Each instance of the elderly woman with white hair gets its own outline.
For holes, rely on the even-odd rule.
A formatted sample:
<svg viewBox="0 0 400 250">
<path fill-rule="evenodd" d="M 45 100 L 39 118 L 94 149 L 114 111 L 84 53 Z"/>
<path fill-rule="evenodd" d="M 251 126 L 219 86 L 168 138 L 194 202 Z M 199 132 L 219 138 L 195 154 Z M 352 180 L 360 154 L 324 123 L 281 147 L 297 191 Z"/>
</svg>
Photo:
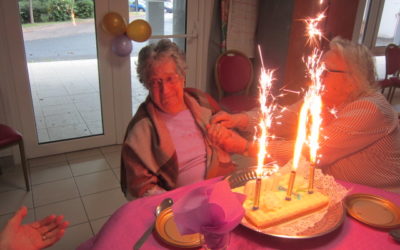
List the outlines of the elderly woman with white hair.
<svg viewBox="0 0 400 250">
<path fill-rule="evenodd" d="M 361 184 L 400 191 L 400 135 L 398 114 L 381 94 L 377 91 L 375 77 L 375 69 L 373 59 L 368 49 L 364 46 L 336 37 L 330 43 L 330 50 L 324 54 L 323 59 L 326 68 L 322 78 L 325 89 L 322 96 L 324 108 L 323 115 L 322 133 L 319 152 L 322 156 L 318 165 L 325 173 L 340 179 Z M 252 123 L 252 117 L 250 113 L 245 113 L 230 115 L 223 112 L 214 116 L 212 120 L 213 125 L 209 130 L 212 139 L 218 143 L 229 152 L 257 155 L 258 145 L 248 141 L 226 128 L 235 128 L 239 129 L 247 127 Z M 281 139 L 269 141 L 268 150 L 274 160 L 278 160 L 280 164 L 286 163 L 293 155 L 294 137 L 285 140 Z M 281 119 L 283 123 L 297 125 L 297 116 L 300 105 L 295 104 L 288 108 L 293 112 L 284 112 L 288 116 Z M 281 130 L 290 130 L 293 136 L 295 130 L 295 126 L 282 126 Z M 336 110 L 335 116 L 329 112 L 332 108 Z"/>
<path fill-rule="evenodd" d="M 128 126 L 122 148 L 121 159 L 121 187 L 128 199 L 151 195 L 196 182 L 205 179 L 228 174 L 234 169 L 229 155 L 211 142 L 206 136 L 207 132 L 206 127 L 209 123 L 211 116 L 220 110 L 218 104 L 208 95 L 196 89 L 185 88 L 186 64 L 184 55 L 179 49 L 176 44 L 164 38 L 156 44 L 149 45 L 141 49 L 138 58 L 137 72 L 139 80 L 149 91 L 149 95 L 144 103 L 142 103 Z"/>
</svg>

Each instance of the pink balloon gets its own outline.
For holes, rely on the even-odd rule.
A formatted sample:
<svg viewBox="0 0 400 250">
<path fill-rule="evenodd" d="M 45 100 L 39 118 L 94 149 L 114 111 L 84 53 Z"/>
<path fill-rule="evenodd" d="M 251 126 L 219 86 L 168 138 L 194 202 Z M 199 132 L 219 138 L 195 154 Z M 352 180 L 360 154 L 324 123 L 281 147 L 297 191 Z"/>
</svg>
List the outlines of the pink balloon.
<svg viewBox="0 0 400 250">
<path fill-rule="evenodd" d="M 127 56 L 131 53 L 132 49 L 132 43 L 130 39 L 125 35 L 121 35 L 116 37 L 115 37 L 112 42 L 112 51 L 117 55 L 122 57 L 123 56 Z"/>
</svg>

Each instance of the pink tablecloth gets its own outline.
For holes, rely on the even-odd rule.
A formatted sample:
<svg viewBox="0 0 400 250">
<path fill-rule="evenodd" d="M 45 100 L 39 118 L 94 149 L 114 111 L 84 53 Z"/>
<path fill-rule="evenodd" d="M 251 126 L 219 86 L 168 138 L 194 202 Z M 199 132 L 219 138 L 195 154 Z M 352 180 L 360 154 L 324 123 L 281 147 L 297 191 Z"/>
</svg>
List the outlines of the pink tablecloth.
<svg viewBox="0 0 400 250">
<path fill-rule="evenodd" d="M 400 249 L 400 244 L 395 242 L 388 233 L 388 230 L 379 230 L 365 225 L 347 216 L 342 226 L 333 232 L 323 236 L 311 239 L 283 239 L 257 233 L 242 226 L 238 226 L 232 233 L 229 249 L 328 249 L 383 249 L 387 250 L 392 249 Z M 185 193 L 201 185 L 206 185 L 217 181 L 220 179 L 212 179 L 181 188 L 156 196 L 140 199 L 127 203 L 115 212 L 106 223 L 97 235 L 81 245 L 78 249 L 102 249 L 106 250 L 113 249 L 131 249 L 135 243 L 146 229 L 153 223 L 155 218 L 154 213 L 155 208 L 165 197 L 171 197 L 176 201 Z M 362 193 L 375 194 L 386 198 L 400 206 L 400 195 L 382 190 L 361 185 L 354 184 L 342 181 L 337 181 L 350 190 L 350 193 Z M 154 232 L 144 244 L 142 249 L 174 249 L 159 240 Z"/>
</svg>

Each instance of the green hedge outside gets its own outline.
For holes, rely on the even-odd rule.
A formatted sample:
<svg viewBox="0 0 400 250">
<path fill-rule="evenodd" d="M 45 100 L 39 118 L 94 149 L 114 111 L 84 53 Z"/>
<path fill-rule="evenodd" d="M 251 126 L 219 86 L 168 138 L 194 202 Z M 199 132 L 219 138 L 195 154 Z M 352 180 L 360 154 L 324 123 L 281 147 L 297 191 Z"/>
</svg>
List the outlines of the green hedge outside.
<svg viewBox="0 0 400 250">
<path fill-rule="evenodd" d="M 67 21 L 71 19 L 71 11 L 73 5 L 74 11 L 76 17 L 81 18 L 93 18 L 94 6 L 93 0 L 33 0 L 33 14 L 35 23 L 53 21 Z M 29 12 L 29 0 L 19 0 L 19 5 L 21 20 L 22 23 L 30 23 Z"/>
</svg>

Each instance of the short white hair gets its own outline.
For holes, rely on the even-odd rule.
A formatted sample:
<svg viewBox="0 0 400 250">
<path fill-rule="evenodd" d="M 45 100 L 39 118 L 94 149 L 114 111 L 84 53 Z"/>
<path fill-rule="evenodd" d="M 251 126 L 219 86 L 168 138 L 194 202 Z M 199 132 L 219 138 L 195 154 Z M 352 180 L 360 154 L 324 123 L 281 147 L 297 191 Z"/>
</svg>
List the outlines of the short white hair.
<svg viewBox="0 0 400 250">
<path fill-rule="evenodd" d="M 364 93 L 369 93 L 377 91 L 376 76 L 376 72 L 375 68 L 374 59 L 371 52 L 366 46 L 354 43 L 348 40 L 344 39 L 340 37 L 336 37 L 330 41 L 330 49 L 335 52 L 343 58 L 347 65 L 349 69 L 349 74 L 354 81 L 355 86 L 358 91 L 354 94 L 354 98 Z"/>
<path fill-rule="evenodd" d="M 166 58 L 170 58 L 175 62 L 177 69 L 177 73 L 184 78 L 186 77 L 187 66 L 184 53 L 180 50 L 176 43 L 173 42 L 168 39 L 162 39 L 156 44 L 151 44 L 146 46 L 141 49 L 138 56 L 137 71 L 137 75 L 140 82 L 142 83 L 144 87 L 149 88 L 148 83 L 149 77 L 151 73 L 151 67 L 154 62 L 162 60 Z"/>
</svg>

